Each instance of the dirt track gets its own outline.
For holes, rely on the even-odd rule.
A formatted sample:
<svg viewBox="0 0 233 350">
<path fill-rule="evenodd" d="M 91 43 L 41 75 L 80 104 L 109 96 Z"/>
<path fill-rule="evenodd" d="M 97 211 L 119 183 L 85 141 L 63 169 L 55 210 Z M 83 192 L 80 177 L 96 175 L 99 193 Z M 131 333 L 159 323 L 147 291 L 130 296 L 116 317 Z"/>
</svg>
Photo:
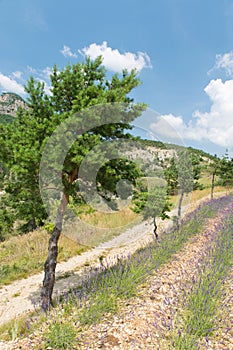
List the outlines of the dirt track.
<svg viewBox="0 0 233 350">
<path fill-rule="evenodd" d="M 71 258 L 66 262 L 57 263 L 56 274 L 57 278 L 54 289 L 54 293 L 62 293 L 69 286 L 79 285 L 81 280 L 87 276 L 90 266 L 99 266 L 99 257 L 104 256 L 108 261 L 115 262 L 116 256 L 125 255 L 132 253 L 147 242 L 154 240 L 152 223 L 146 221 L 127 230 L 117 237 L 89 251 L 85 252 L 80 255 Z M 43 271 L 41 273 L 31 276 L 26 279 L 18 280 L 9 285 L 3 287 L 0 291 L 0 325 L 5 323 L 29 311 L 34 310 L 35 306 L 39 303 L 41 284 L 43 280 Z M 161 221 L 158 222 L 158 234 L 166 230 L 171 224 L 171 220 Z M 203 201 L 207 199 L 207 196 L 201 200 L 189 206 L 183 207 L 183 214 L 194 209 Z M 176 215 L 176 210 L 173 210 L 169 216 Z"/>
</svg>

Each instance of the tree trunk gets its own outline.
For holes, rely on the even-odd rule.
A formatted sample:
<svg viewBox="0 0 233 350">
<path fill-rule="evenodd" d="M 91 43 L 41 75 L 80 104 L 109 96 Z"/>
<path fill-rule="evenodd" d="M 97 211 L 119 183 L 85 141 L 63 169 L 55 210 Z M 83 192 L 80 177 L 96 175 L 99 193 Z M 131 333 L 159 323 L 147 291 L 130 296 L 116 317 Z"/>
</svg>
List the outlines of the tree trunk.
<svg viewBox="0 0 233 350">
<path fill-rule="evenodd" d="M 60 205 L 58 209 L 55 225 L 53 231 L 49 240 L 48 251 L 48 255 L 46 261 L 44 265 L 44 275 L 43 286 L 41 292 L 41 306 L 42 310 L 46 312 L 52 305 L 52 295 L 55 282 L 55 271 L 57 262 L 58 250 L 58 242 L 62 229 L 63 219 L 66 208 L 69 202 L 69 195 L 64 193 L 63 193 Z M 77 168 L 75 168 L 69 177 L 68 181 L 71 185 L 76 178 L 77 172 Z"/>
<path fill-rule="evenodd" d="M 62 229 L 62 224 L 64 215 L 68 202 L 67 195 L 63 194 L 60 205 L 58 209 L 56 221 L 55 226 L 53 230 L 49 240 L 48 251 L 48 255 L 46 261 L 44 265 L 44 275 L 43 286 L 41 292 L 41 306 L 42 310 L 46 312 L 52 304 L 52 296 L 55 280 L 55 271 L 57 262 L 58 250 L 58 242 Z"/>
<path fill-rule="evenodd" d="M 35 230 L 37 227 L 35 218 L 31 218 L 33 219 L 29 220 L 28 224 L 28 228 L 29 232 Z"/>
<path fill-rule="evenodd" d="M 211 193 L 211 199 L 213 199 L 214 195 L 215 180 L 215 173 L 212 174 L 212 178 Z"/>
<path fill-rule="evenodd" d="M 184 195 L 184 192 L 182 191 L 179 201 L 178 210 L 177 226 L 177 230 L 178 229 L 180 228 L 181 220 L 181 211 L 182 203 Z"/>
<path fill-rule="evenodd" d="M 153 221 L 154 225 L 154 233 L 156 240 L 158 240 L 157 227 L 156 218 L 155 216 Z"/>
</svg>

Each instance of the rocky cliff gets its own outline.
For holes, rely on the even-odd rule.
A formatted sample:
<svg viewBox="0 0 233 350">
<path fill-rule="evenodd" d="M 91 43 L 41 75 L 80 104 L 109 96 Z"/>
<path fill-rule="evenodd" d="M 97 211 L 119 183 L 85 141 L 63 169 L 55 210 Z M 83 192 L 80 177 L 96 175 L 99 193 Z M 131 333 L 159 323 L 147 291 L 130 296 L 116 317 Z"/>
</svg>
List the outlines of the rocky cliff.
<svg viewBox="0 0 233 350">
<path fill-rule="evenodd" d="M 3 93 L 0 97 L 0 115 L 7 115 L 15 117 L 18 109 L 20 107 L 26 108 L 26 104 L 22 98 L 18 95 L 14 93 Z"/>
</svg>

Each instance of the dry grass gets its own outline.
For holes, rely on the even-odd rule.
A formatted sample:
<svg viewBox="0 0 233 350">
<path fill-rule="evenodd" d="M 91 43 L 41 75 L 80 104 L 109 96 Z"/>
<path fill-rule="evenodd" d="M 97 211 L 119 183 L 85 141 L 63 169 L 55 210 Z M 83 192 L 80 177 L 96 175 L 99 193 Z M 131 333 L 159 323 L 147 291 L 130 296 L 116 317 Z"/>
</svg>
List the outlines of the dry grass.
<svg viewBox="0 0 233 350">
<path fill-rule="evenodd" d="M 44 230 L 40 229 L 22 236 L 12 237 L 8 240 L 0 244 L 0 285 L 7 284 L 17 279 L 27 277 L 30 275 L 43 270 L 44 263 L 47 253 L 49 234 Z M 62 235 L 59 244 L 59 252 L 58 261 L 63 261 L 86 250 L 86 248 L 79 244 Z"/>
<path fill-rule="evenodd" d="M 202 190 L 197 190 L 192 192 L 188 194 L 185 194 L 182 205 L 189 205 L 194 203 L 197 201 L 201 200 L 201 199 L 209 196 L 209 200 L 211 196 L 211 190 L 210 188 L 206 188 Z M 226 194 L 226 188 L 221 186 L 216 186 L 214 192 L 214 197 L 216 198 L 222 195 Z M 179 199 L 179 195 L 175 195 L 170 198 L 170 202 L 172 203 L 173 207 L 177 207 L 178 205 Z"/>
<path fill-rule="evenodd" d="M 97 212 L 80 216 L 81 218 L 77 218 L 77 222 L 67 226 L 59 242 L 59 249 L 58 262 L 66 260 L 73 256 L 77 255 L 91 247 L 96 246 L 103 242 L 107 241 L 118 235 L 127 229 L 141 222 L 142 218 L 130 210 L 130 208 L 125 208 L 116 212 L 106 213 Z M 44 230 L 40 229 L 22 236 L 12 237 L 8 240 L 0 244 L 0 286 L 11 282 L 17 279 L 24 278 L 35 273 L 42 271 L 47 254 L 49 234 Z M 187 205 L 195 202 L 211 194 L 208 187 L 207 189 L 195 191 L 184 197 L 183 205 Z M 215 197 L 225 193 L 226 189 L 223 187 L 215 187 Z M 178 206 L 179 196 L 175 196 L 170 199 L 174 207 Z"/>
<path fill-rule="evenodd" d="M 77 255 L 90 248 L 110 239 L 119 234 L 130 226 L 134 225 L 140 221 L 140 218 L 128 208 L 118 212 L 108 213 L 100 213 L 98 212 L 82 216 L 82 220 L 79 219 L 75 224 L 73 223 L 65 229 L 59 241 L 59 247 L 58 262 L 65 261 L 71 257 Z M 43 270 L 44 264 L 47 254 L 49 235 L 44 229 L 39 229 L 21 236 L 15 236 L 0 244 L 0 286 L 8 284 L 17 279 L 24 278 Z"/>
<path fill-rule="evenodd" d="M 129 224 L 137 218 L 137 214 L 133 212 L 130 208 L 125 208 L 125 209 L 108 213 L 95 212 L 81 217 L 87 223 L 96 227 L 108 229 L 109 228 L 116 228 L 129 225 Z"/>
<path fill-rule="evenodd" d="M 140 215 L 136 214 L 129 208 L 126 208 L 119 211 L 110 212 L 110 213 L 99 212 L 83 215 L 71 224 L 66 226 L 65 231 L 65 235 L 71 239 L 84 245 L 91 247 L 95 247 L 102 243 L 110 240 L 116 236 L 120 234 L 129 228 L 134 226 L 142 221 L 142 217 Z"/>
</svg>

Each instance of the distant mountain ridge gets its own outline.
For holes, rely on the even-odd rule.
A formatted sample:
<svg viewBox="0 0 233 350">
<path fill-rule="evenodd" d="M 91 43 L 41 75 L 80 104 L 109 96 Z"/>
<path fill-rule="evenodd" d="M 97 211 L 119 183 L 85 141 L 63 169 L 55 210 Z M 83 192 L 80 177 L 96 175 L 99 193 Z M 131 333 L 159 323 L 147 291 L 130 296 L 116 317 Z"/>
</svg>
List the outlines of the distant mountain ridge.
<svg viewBox="0 0 233 350">
<path fill-rule="evenodd" d="M 20 107 L 25 108 L 26 108 L 26 104 L 24 100 L 18 95 L 14 93 L 8 92 L 4 92 L 0 97 L 0 123 L 6 124 L 7 123 L 12 121 L 15 116 L 16 118 L 17 111 Z"/>
<path fill-rule="evenodd" d="M 153 157 L 155 156 L 160 158 L 160 160 L 163 160 L 171 158 L 175 155 L 178 150 L 186 149 L 195 154 L 201 157 L 205 158 L 205 160 L 216 158 L 205 151 L 200 150 L 190 147 L 186 147 L 173 144 L 165 143 L 160 141 L 148 140 L 136 140 L 144 147 L 144 151 L 142 150 L 138 151 L 141 155 L 143 159 L 147 158 L 149 154 Z M 25 109 L 28 108 L 25 102 L 22 97 L 15 93 L 8 92 L 4 92 L 0 97 L 0 124 L 4 124 L 11 123 L 17 115 L 17 110 L 21 107 Z M 147 156 L 145 153 L 145 147 L 147 150 Z"/>
</svg>

